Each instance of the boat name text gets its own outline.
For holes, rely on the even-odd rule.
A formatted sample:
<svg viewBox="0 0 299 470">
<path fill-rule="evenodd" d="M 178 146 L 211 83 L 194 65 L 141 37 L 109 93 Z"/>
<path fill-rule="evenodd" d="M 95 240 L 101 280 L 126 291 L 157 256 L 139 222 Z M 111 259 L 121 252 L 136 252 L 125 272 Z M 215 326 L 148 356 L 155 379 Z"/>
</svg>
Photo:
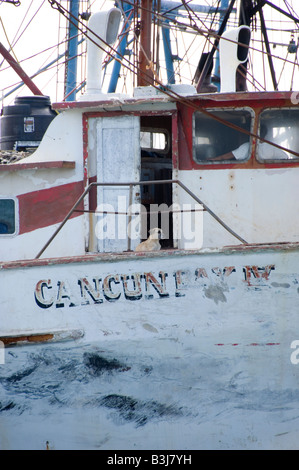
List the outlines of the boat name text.
<svg viewBox="0 0 299 470">
<path fill-rule="evenodd" d="M 35 301 L 40 308 L 46 309 L 54 306 L 58 308 L 94 304 L 101 304 L 105 301 L 114 302 L 122 297 L 129 300 L 151 299 L 155 297 L 166 298 L 173 294 L 176 298 L 186 296 L 186 289 L 191 286 L 196 287 L 205 287 L 207 282 L 223 282 L 238 270 L 233 266 L 223 268 L 215 267 L 210 272 L 204 268 L 198 268 L 193 271 L 187 270 L 178 270 L 171 274 L 160 270 L 158 276 L 150 272 L 137 272 L 130 274 L 109 274 L 104 277 L 94 276 L 91 281 L 84 277 L 77 279 L 76 288 L 71 289 L 69 283 L 63 280 L 53 281 L 49 279 L 42 279 L 37 282 L 34 293 Z M 268 265 L 263 267 L 253 266 L 243 266 L 242 271 L 242 282 L 249 286 L 263 285 L 264 281 L 268 281 L 271 271 L 275 269 L 274 265 Z"/>
</svg>

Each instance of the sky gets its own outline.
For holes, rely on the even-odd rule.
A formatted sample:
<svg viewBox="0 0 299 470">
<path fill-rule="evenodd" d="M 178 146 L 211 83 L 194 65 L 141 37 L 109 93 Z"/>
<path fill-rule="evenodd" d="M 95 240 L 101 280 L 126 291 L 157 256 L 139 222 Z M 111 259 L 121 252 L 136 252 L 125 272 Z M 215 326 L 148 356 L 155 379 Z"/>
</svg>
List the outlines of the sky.
<svg viewBox="0 0 299 470">
<path fill-rule="evenodd" d="M 64 17 L 56 10 L 52 8 L 48 0 L 20 0 L 21 5 L 17 7 L 9 3 L 0 0 L 0 42 L 8 49 L 13 45 L 11 52 L 20 63 L 25 72 L 31 76 L 41 68 L 53 61 L 60 54 L 64 52 L 65 48 L 64 43 L 57 48 L 57 44 L 66 38 L 66 25 Z M 65 70 L 62 61 L 59 67 L 56 62 L 48 71 L 34 77 L 34 82 L 43 93 L 50 96 L 52 103 L 63 99 L 63 87 Z M 8 67 L 7 63 L 0 57 L 0 85 L 2 104 L 6 105 L 13 104 L 15 94 L 28 95 L 28 89 L 24 86 L 5 98 L 5 95 L 19 83 L 19 76 Z M 114 5 L 114 0 L 86 0 L 85 4 L 91 6 L 92 12 L 110 8 Z M 279 31 L 273 31 L 272 36 L 276 38 L 278 45 L 273 51 L 277 55 L 287 55 L 286 47 L 279 46 L 279 42 L 288 43 L 292 34 L 287 30 L 284 39 L 278 39 Z M 78 70 L 78 81 L 85 76 L 84 63 L 82 63 L 82 70 Z M 191 68 L 196 66 L 198 58 L 198 46 L 196 46 L 196 56 L 192 56 L 193 63 Z M 278 28 L 288 30 L 286 22 L 278 24 Z M 213 3 L 213 1 L 204 0 L 196 2 L 205 5 Z M 67 8 L 70 3 L 66 0 L 59 2 Z M 283 0 L 276 0 L 276 5 L 283 5 Z M 276 12 L 271 12 L 271 22 L 274 16 Z M 290 77 L 293 72 L 292 66 L 288 75 Z M 287 89 L 287 84 L 281 87 Z M 83 51 L 83 45 L 79 51 Z M 255 42 L 256 47 L 260 45 Z"/>
</svg>

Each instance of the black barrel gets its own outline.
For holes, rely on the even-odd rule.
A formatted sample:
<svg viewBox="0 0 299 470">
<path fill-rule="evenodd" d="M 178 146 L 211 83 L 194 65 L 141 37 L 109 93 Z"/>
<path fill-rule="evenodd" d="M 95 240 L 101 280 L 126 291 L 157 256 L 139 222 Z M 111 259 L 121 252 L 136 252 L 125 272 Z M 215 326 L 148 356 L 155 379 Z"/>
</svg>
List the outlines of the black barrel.
<svg viewBox="0 0 299 470">
<path fill-rule="evenodd" d="M 17 150 L 22 151 L 28 149 L 37 147 L 42 139 L 50 123 L 57 114 L 52 108 L 49 96 L 33 96 L 29 97 L 17 97 L 13 105 L 3 107 L 1 115 L 1 125 L 0 150 Z"/>
</svg>

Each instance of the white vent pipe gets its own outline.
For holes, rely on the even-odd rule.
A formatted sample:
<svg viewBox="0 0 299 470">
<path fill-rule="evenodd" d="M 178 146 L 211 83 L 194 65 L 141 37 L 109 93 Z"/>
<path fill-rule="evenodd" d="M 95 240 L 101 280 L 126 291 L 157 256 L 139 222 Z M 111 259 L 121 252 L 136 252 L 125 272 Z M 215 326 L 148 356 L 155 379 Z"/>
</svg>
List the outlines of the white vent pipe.
<svg viewBox="0 0 299 470">
<path fill-rule="evenodd" d="M 86 95 L 96 95 L 102 93 L 102 58 L 104 50 L 108 45 L 111 45 L 115 42 L 118 35 L 119 26 L 121 18 L 121 14 L 120 10 L 116 8 L 113 8 L 107 11 L 94 13 L 90 18 L 88 24 L 88 28 L 96 34 L 92 34 L 89 30 L 88 33 L 89 38 L 87 42 L 87 68 L 86 91 L 84 96 L 86 99 Z M 97 37 L 98 35 L 102 40 Z"/>
<path fill-rule="evenodd" d="M 239 65 L 246 62 L 248 57 L 248 44 L 249 46 L 251 32 L 249 26 L 243 25 L 237 28 L 229 30 L 223 33 L 220 39 L 219 47 L 220 59 L 220 92 L 236 92 L 236 73 Z"/>
</svg>

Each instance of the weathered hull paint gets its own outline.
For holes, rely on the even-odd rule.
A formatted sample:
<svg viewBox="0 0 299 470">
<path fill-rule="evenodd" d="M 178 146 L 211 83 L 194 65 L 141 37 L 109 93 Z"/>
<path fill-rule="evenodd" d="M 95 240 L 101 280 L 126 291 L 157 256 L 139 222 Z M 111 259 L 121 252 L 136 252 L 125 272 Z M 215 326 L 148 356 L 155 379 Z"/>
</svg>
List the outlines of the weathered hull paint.
<svg viewBox="0 0 299 470">
<path fill-rule="evenodd" d="M 75 258 L 1 264 L 1 338 L 23 335 L 21 348 L 5 346 L 5 362 L 0 368 L 1 399 L 0 449 L 29 448 L 36 449 L 47 447 L 56 449 L 298 449 L 299 425 L 299 363 L 297 352 L 299 336 L 298 298 L 299 264 L 299 244 L 284 244 L 195 252 L 159 252 L 146 257 L 132 253 Z M 49 335 L 42 344 L 30 345 L 24 339 L 40 334 Z"/>
</svg>

